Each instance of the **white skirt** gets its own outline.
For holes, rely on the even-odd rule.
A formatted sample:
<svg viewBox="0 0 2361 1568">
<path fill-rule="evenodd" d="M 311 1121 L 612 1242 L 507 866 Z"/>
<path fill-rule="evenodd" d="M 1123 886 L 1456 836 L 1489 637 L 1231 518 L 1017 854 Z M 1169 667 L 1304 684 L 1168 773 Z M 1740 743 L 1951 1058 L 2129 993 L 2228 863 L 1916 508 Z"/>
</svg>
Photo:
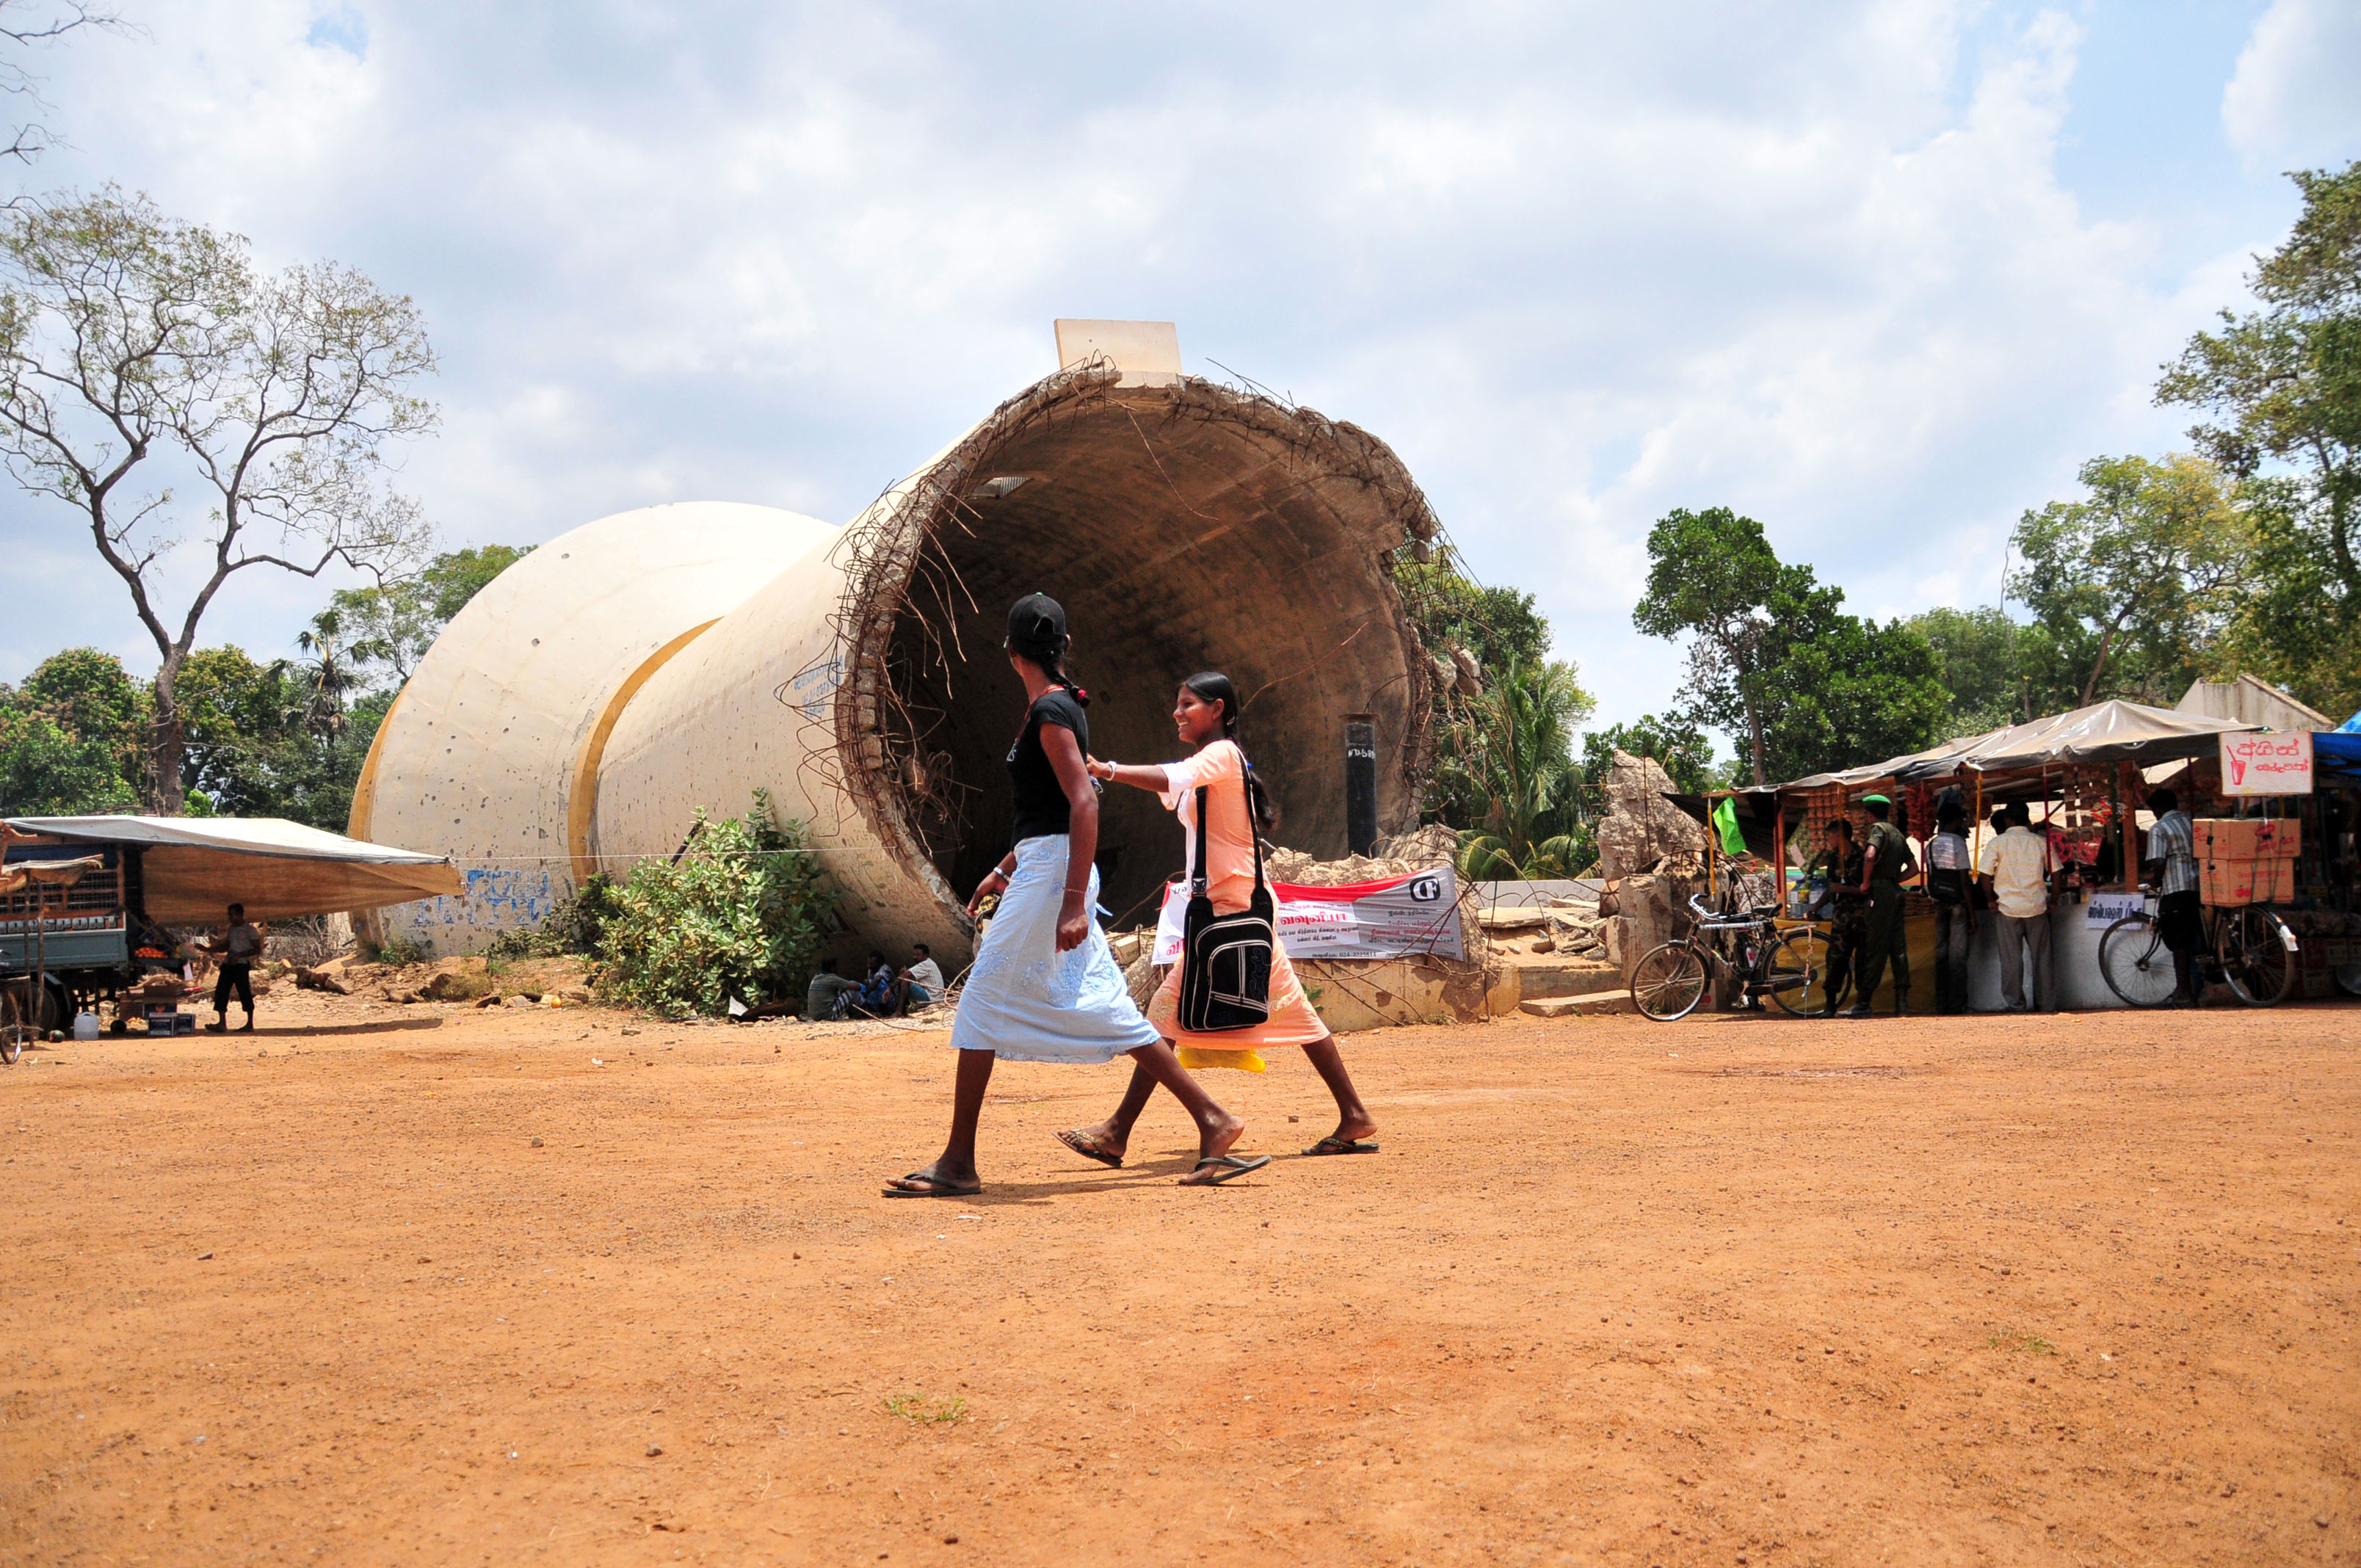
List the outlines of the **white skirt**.
<svg viewBox="0 0 2361 1568">
<path fill-rule="evenodd" d="M 957 1049 L 987 1050 L 1011 1060 L 1099 1064 L 1159 1041 L 1159 1032 L 1140 1014 L 1095 917 L 1100 880 L 1093 867 L 1089 885 L 1090 931 L 1082 944 L 1061 955 L 1055 938 L 1065 887 L 1070 838 L 1045 834 L 1019 842 L 1014 873 L 983 939 L 959 999 L 950 1044 Z"/>
</svg>

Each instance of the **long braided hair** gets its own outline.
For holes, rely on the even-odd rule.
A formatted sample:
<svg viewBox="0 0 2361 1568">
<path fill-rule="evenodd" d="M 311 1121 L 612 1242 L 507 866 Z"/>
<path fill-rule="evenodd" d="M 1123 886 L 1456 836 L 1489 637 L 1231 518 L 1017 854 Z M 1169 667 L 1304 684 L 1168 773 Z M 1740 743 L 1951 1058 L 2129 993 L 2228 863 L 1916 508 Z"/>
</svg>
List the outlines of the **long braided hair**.
<svg viewBox="0 0 2361 1568">
<path fill-rule="evenodd" d="M 1202 701 L 1220 706 L 1224 738 L 1238 744 L 1245 765 L 1245 779 L 1250 813 L 1257 833 L 1266 837 L 1277 827 L 1278 812 L 1238 737 L 1240 703 L 1235 683 L 1225 674 L 1205 670 L 1190 675 L 1180 684 Z"/>
</svg>

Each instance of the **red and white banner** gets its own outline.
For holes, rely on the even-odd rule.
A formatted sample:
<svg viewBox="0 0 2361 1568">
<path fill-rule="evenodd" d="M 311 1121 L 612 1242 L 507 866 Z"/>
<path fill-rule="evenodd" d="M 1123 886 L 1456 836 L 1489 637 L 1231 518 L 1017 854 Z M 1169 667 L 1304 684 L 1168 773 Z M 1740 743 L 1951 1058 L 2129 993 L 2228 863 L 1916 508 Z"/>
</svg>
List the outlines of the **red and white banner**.
<svg viewBox="0 0 2361 1568">
<path fill-rule="evenodd" d="M 1449 867 L 1440 867 L 1405 876 L 1344 886 L 1302 886 L 1271 882 L 1280 942 L 1290 959 L 1381 959 L 1424 954 L 1464 959 L 1466 946 L 1457 910 L 1455 875 Z M 1179 961 L 1189 898 L 1186 883 L 1169 884 L 1159 921 L 1155 961 L 1161 965 Z"/>
</svg>

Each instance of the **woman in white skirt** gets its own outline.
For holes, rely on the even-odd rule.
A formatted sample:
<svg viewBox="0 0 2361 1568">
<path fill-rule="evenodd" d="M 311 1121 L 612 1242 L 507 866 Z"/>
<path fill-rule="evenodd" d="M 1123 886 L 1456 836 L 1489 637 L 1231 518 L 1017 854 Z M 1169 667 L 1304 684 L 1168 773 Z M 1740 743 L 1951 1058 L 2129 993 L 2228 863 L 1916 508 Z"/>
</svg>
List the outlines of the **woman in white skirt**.
<svg viewBox="0 0 2361 1568">
<path fill-rule="evenodd" d="M 1269 1156 L 1249 1160 L 1230 1154 L 1245 1124 L 1213 1102 L 1136 1007 L 1096 920 L 1097 789 L 1087 773 L 1087 696 L 1066 674 L 1062 660 L 1071 641 L 1061 607 L 1038 593 L 1018 601 L 1011 609 L 1006 649 L 1031 701 L 1024 727 L 1007 758 L 1016 803 L 1012 851 L 979 884 L 969 905 L 971 914 L 993 893 L 1001 898 L 960 996 L 950 1044 L 959 1051 L 950 1139 L 935 1163 L 884 1186 L 887 1197 L 966 1197 L 981 1190 L 973 1150 L 980 1113 L 996 1058 L 1096 1064 L 1128 1055 L 1150 1080 L 1172 1091 L 1200 1129 L 1200 1157 L 1182 1185 L 1214 1185 L 1268 1165 Z"/>
<path fill-rule="evenodd" d="M 1237 739 L 1239 699 L 1233 681 L 1219 672 L 1202 672 L 1181 683 L 1172 715 L 1179 741 L 1192 753 L 1175 764 L 1138 765 L 1087 760 L 1093 777 L 1156 793 L 1180 821 L 1188 877 L 1195 876 L 1197 790 L 1208 795 L 1206 891 L 1216 915 L 1235 914 L 1248 907 L 1256 882 L 1255 835 L 1270 830 L 1273 814 Z M 1174 964 L 1147 1010 L 1149 1022 L 1167 1041 L 1190 1053 L 1192 1066 L 1236 1065 L 1260 1072 L 1259 1047 L 1295 1047 L 1302 1049 L 1335 1101 L 1339 1115 L 1335 1130 L 1301 1152 L 1308 1157 L 1378 1153 L 1377 1124 L 1354 1087 L 1334 1038 L 1303 993 L 1282 947 L 1273 950 L 1266 1022 L 1247 1028 L 1210 1034 L 1190 1033 L 1177 1022 L 1182 965 Z M 1060 1133 L 1060 1141 L 1078 1155 L 1119 1168 L 1133 1127 L 1154 1092 L 1155 1080 L 1137 1072 L 1115 1114 L 1100 1124 Z"/>
</svg>

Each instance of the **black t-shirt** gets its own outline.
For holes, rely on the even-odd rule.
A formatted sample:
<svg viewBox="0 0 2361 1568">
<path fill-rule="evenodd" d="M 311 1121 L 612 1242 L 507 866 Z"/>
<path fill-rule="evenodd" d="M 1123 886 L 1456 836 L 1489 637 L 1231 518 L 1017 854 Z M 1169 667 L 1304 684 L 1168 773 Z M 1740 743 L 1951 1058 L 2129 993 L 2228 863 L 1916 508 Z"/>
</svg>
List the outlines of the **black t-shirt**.
<svg viewBox="0 0 2361 1568">
<path fill-rule="evenodd" d="M 1012 779 L 1015 812 L 1012 842 L 1070 830 L 1070 803 L 1038 738 L 1043 724 L 1058 725 L 1073 732 L 1078 748 L 1086 755 L 1089 749 L 1087 720 L 1082 705 L 1066 688 L 1057 686 L 1035 701 L 1028 711 L 1026 725 L 1007 756 L 1006 765 Z"/>
</svg>

